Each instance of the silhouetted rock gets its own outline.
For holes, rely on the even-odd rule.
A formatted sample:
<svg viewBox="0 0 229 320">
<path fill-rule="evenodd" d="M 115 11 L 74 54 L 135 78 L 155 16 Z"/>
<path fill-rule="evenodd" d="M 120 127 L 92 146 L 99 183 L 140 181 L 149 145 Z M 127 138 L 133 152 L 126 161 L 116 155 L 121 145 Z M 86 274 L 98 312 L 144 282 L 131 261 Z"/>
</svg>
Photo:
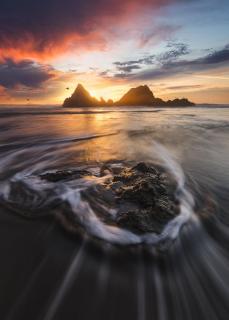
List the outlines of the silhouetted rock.
<svg viewBox="0 0 229 320">
<path fill-rule="evenodd" d="M 147 85 L 143 85 L 145 86 L 141 86 L 134 88 L 130 89 L 120 100 L 115 103 L 115 105 L 126 106 L 179 106 L 194 106 L 195 104 L 184 98 L 182 99 L 177 99 L 173 100 L 165 101 L 159 98 L 156 98 L 153 93 Z"/>
<path fill-rule="evenodd" d="M 145 86 L 138 86 L 140 87 L 130 89 L 116 104 L 122 106 L 136 106 L 143 105 L 148 106 L 152 105 L 153 100 L 155 99 L 153 94 L 151 90 L 150 90 L 148 86 L 144 85 Z"/>
<path fill-rule="evenodd" d="M 100 99 L 100 103 L 101 105 L 105 105 L 106 103 L 106 102 L 102 96 Z"/>
<path fill-rule="evenodd" d="M 155 106 L 166 106 L 166 102 L 163 100 L 159 98 L 155 98 L 152 102 L 152 104 L 150 105 Z"/>
<path fill-rule="evenodd" d="M 87 90 L 80 84 L 78 84 L 78 85 L 71 97 L 66 99 L 64 102 L 63 107 L 69 107 L 67 108 L 78 107 L 93 107 L 101 105 L 101 102 L 99 101 L 95 98 L 91 97 L 91 96 Z"/>
<path fill-rule="evenodd" d="M 112 99 L 108 99 L 107 104 L 108 106 L 112 106 L 114 103 Z"/>
<path fill-rule="evenodd" d="M 80 84 L 79 84 L 76 89 L 72 96 L 64 101 L 63 107 L 69 107 L 67 108 L 78 107 L 87 107 L 110 106 L 156 106 L 161 107 L 165 106 L 178 107 L 192 106 L 196 105 L 185 98 L 165 101 L 159 98 L 156 98 L 153 93 L 147 85 L 141 86 L 134 88 L 130 89 L 118 102 L 114 102 L 110 98 L 107 102 L 102 97 L 98 100 L 90 95 L 88 91 Z"/>
<path fill-rule="evenodd" d="M 168 100 L 166 103 L 167 106 L 175 106 L 173 107 L 179 106 L 177 107 L 182 106 L 192 106 L 196 105 L 194 103 L 189 101 L 188 99 L 184 98 L 182 99 L 180 99 Z"/>
</svg>

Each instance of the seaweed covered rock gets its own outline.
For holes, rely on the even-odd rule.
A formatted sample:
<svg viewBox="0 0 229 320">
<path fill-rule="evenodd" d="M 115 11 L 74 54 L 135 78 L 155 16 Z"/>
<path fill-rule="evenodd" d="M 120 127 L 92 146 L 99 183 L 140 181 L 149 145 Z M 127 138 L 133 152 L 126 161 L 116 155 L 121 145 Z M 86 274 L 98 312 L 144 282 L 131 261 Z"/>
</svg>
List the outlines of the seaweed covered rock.
<svg viewBox="0 0 229 320">
<path fill-rule="evenodd" d="M 99 218 L 104 223 L 122 228 L 127 229 L 137 234 L 141 234 L 153 232 L 160 233 L 168 222 L 179 214 L 179 202 L 176 197 L 177 183 L 171 175 L 161 167 L 156 167 L 142 162 L 135 165 L 124 165 L 120 167 L 105 165 L 101 168 L 100 173 L 101 177 L 107 177 L 104 182 L 93 186 L 83 191 L 82 194 L 83 199 L 89 202 L 91 207 Z"/>
<path fill-rule="evenodd" d="M 117 225 L 130 230 L 136 233 L 144 233 L 153 232 L 160 233 L 167 222 L 176 216 L 179 212 L 179 203 L 175 196 L 177 187 L 176 183 L 170 175 L 144 163 L 140 163 L 133 167 L 122 169 L 120 173 L 114 176 L 113 180 L 107 185 L 107 189 L 112 188 L 116 198 L 116 204 L 118 208 L 116 219 Z M 114 189 L 114 183 L 116 187 Z"/>
<path fill-rule="evenodd" d="M 67 170 L 52 172 L 40 175 L 40 178 L 53 183 L 59 182 L 75 184 L 78 179 L 90 179 L 85 188 L 81 184 L 81 198 L 88 203 L 95 214 L 104 224 L 110 225 L 129 230 L 137 234 L 154 233 L 161 233 L 166 224 L 178 215 L 180 211 L 179 199 L 176 197 L 177 191 L 177 184 L 172 175 L 163 168 L 142 162 L 135 164 L 131 163 L 123 163 L 119 165 L 107 163 L 100 167 L 95 174 L 93 170 Z"/>
<path fill-rule="evenodd" d="M 43 181 L 44 180 L 51 182 L 56 182 L 75 179 L 79 179 L 86 176 L 90 176 L 91 174 L 89 171 L 85 170 L 81 169 L 83 170 L 61 170 L 53 172 L 48 172 L 44 174 L 41 174 L 40 177 Z"/>
</svg>

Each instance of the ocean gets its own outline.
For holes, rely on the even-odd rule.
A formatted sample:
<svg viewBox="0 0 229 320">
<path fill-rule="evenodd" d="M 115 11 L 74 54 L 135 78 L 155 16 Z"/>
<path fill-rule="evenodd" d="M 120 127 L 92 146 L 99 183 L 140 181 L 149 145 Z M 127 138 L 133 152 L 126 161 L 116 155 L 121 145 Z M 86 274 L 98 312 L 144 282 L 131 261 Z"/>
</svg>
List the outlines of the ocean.
<svg viewBox="0 0 229 320">
<path fill-rule="evenodd" d="M 185 319 L 227 320 L 229 311 L 229 112 L 229 106 L 213 106 L 209 105 L 183 108 L 157 108 L 137 107 L 66 109 L 54 106 L 0 106 L 0 250 L 1 254 L 0 273 L 1 292 L 0 297 L 0 319 L 51 319 L 60 320 L 83 319 L 181 320 Z M 161 234 L 140 235 L 108 225 L 96 217 L 90 202 L 82 198 L 82 192 L 89 187 L 96 187 L 105 181 L 98 174 L 104 164 L 120 166 L 127 163 L 150 163 L 162 166 L 171 173 L 179 186 L 181 208 L 181 214 L 166 226 Z M 59 181 L 55 183 L 42 180 L 41 176 L 47 173 L 71 171 L 88 170 L 94 174 L 93 178 Z M 80 225 L 80 230 L 74 227 L 77 220 Z M 102 207 L 99 197 L 94 200 Z"/>
</svg>

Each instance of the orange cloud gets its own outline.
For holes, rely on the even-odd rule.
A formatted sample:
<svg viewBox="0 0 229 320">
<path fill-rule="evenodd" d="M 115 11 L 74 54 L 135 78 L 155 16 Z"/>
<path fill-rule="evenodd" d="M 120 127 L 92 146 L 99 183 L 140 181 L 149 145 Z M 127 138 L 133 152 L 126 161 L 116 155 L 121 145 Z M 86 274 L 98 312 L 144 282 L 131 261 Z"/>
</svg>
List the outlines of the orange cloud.
<svg viewBox="0 0 229 320">
<path fill-rule="evenodd" d="M 127 24 L 132 20 L 134 28 L 138 28 L 135 23 L 135 17 L 142 13 L 150 6 L 153 10 L 177 0 L 127 0 L 123 1 L 119 0 L 100 0 L 96 1 L 92 0 L 79 0 L 53 1 L 51 2 L 43 0 L 36 2 L 29 0 L 24 0 L 22 4 L 16 0 L 12 0 L 10 6 L 0 3 L 0 58 L 9 57 L 17 61 L 25 58 L 34 59 L 41 61 L 48 61 L 64 53 L 68 50 L 105 50 L 107 42 L 111 41 L 109 32 L 112 26 L 118 26 Z M 125 29 L 123 29 L 120 38 L 125 34 Z M 16 17 L 14 12 L 17 12 Z"/>
<path fill-rule="evenodd" d="M 56 57 L 66 52 L 66 50 L 79 50 L 77 51 L 86 50 L 104 50 L 106 46 L 105 40 L 101 36 L 99 33 L 93 32 L 89 34 L 84 36 L 76 34 L 69 34 L 64 36 L 60 39 L 56 39 L 55 41 L 48 41 L 46 45 L 40 49 L 41 43 L 38 39 L 34 38 L 31 34 L 27 33 L 22 37 L 24 38 L 20 38 L 15 42 L 10 39 L 4 42 L 4 46 L 0 47 L 0 62 L 4 61 L 6 58 L 10 58 L 16 62 L 26 59 L 31 59 L 42 62 L 46 62 L 51 60 Z"/>
</svg>

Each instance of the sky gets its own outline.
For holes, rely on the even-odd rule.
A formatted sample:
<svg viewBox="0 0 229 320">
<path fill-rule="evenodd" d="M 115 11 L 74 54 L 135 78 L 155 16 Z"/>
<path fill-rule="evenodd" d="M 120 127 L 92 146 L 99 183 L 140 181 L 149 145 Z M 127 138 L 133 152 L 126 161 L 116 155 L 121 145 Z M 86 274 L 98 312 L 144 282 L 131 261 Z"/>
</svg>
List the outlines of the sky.
<svg viewBox="0 0 229 320">
<path fill-rule="evenodd" d="M 197 103 L 212 103 L 229 104 L 229 0 L 85 0 L 0 0 L 0 104 L 61 104 L 65 98 L 73 92 L 78 83 L 82 83 L 94 97 L 117 100 L 128 90 L 139 85 L 147 84 L 156 96 L 166 100 L 185 97 Z"/>
</svg>

